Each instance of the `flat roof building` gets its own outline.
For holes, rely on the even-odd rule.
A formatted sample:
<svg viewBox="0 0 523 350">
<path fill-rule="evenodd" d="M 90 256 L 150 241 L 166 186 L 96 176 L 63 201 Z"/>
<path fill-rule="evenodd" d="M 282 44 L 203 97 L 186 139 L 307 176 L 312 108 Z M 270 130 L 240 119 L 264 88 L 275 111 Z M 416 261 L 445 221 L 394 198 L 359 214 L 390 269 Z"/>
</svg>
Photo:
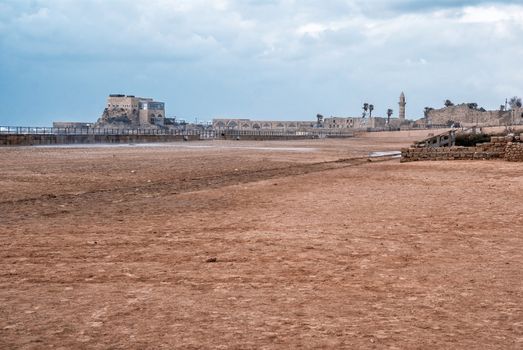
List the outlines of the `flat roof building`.
<svg viewBox="0 0 523 350">
<path fill-rule="evenodd" d="M 151 98 L 137 97 L 133 95 L 115 94 L 111 94 L 107 99 L 107 103 L 102 116 L 97 122 L 97 126 L 112 125 L 135 127 L 142 127 L 163 126 L 165 121 L 165 103 L 157 101 Z"/>
</svg>

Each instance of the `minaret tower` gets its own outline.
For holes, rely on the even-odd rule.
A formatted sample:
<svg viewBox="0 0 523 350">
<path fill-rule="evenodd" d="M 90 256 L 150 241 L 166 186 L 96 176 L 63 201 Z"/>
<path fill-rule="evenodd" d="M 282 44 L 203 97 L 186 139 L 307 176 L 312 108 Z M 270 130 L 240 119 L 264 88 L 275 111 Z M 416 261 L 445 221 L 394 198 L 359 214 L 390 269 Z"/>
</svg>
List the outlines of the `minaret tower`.
<svg viewBox="0 0 523 350">
<path fill-rule="evenodd" d="M 406 101 L 404 93 L 402 92 L 400 96 L 399 107 L 399 119 L 400 121 L 404 121 L 405 119 L 405 115 L 406 107 L 405 109 L 406 103 Z"/>
</svg>

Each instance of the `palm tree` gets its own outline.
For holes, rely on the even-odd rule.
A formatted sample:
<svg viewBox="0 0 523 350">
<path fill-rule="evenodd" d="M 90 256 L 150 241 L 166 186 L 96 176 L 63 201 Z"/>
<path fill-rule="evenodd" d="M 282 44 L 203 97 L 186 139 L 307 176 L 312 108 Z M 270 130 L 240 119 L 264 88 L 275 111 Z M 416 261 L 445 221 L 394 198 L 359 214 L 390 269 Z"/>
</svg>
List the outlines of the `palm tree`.
<svg viewBox="0 0 523 350">
<path fill-rule="evenodd" d="M 324 117 L 323 115 L 319 114 L 317 114 L 317 126 L 318 128 L 322 126 L 323 125 Z"/>
<path fill-rule="evenodd" d="M 366 116 L 366 114 L 369 108 L 369 104 L 368 103 L 364 103 L 363 108 L 364 111 L 362 117 L 365 118 Z"/>
<path fill-rule="evenodd" d="M 425 118 L 429 118 L 428 117 L 429 112 L 433 110 L 433 108 L 429 107 L 425 107 L 424 110 L 424 114 Z"/>
<path fill-rule="evenodd" d="M 511 108 L 511 109 L 515 109 L 523 107 L 522 106 L 522 99 L 516 96 L 514 96 L 509 100 L 509 104 Z"/>
<path fill-rule="evenodd" d="M 372 112 L 374 109 L 374 107 L 371 103 L 368 107 L 369 111 L 369 118 L 373 117 L 372 116 Z"/>
<path fill-rule="evenodd" d="M 393 110 L 392 109 L 388 109 L 387 112 L 388 119 L 387 120 L 387 124 L 390 124 L 390 117 L 392 116 L 393 112 Z"/>
</svg>

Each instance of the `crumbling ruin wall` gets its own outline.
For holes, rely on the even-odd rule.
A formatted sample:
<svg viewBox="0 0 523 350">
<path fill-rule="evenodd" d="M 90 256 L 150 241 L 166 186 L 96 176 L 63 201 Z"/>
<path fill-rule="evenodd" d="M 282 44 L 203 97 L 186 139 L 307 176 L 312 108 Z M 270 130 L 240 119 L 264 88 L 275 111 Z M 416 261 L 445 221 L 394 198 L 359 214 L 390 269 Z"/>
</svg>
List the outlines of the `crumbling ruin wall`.
<svg viewBox="0 0 523 350">
<path fill-rule="evenodd" d="M 137 109 L 131 110 L 132 111 L 122 108 L 105 108 L 103 113 L 101 117 L 96 121 L 95 127 L 120 127 L 124 128 L 139 127 L 140 125 L 139 111 Z"/>
<path fill-rule="evenodd" d="M 426 161 L 430 160 L 434 161 L 439 160 L 455 160 L 459 159 L 463 160 L 486 159 L 495 159 L 504 157 L 504 151 L 505 147 L 487 147 L 483 146 L 473 147 L 466 147 L 454 146 L 456 147 L 420 148 L 414 148 L 402 149 L 401 162 L 422 161 Z"/>
<path fill-rule="evenodd" d="M 478 144 L 473 147 L 464 147 L 460 146 L 448 147 L 412 147 L 402 149 L 401 162 L 424 161 L 453 160 L 478 160 L 501 159 L 505 159 L 509 161 L 523 161 L 523 134 L 520 136 L 492 137 L 490 142 Z"/>
<path fill-rule="evenodd" d="M 432 110 L 427 113 L 428 118 L 433 125 L 446 125 L 449 121 L 458 122 L 465 126 L 476 125 L 504 125 L 511 122 L 511 111 L 483 111 L 479 109 L 471 108 L 467 103 L 454 106 L 447 107 L 440 109 L 436 109 Z"/>
<path fill-rule="evenodd" d="M 523 143 L 521 143 L 511 142 L 507 144 L 505 152 L 505 160 L 510 161 L 523 162 Z"/>
</svg>

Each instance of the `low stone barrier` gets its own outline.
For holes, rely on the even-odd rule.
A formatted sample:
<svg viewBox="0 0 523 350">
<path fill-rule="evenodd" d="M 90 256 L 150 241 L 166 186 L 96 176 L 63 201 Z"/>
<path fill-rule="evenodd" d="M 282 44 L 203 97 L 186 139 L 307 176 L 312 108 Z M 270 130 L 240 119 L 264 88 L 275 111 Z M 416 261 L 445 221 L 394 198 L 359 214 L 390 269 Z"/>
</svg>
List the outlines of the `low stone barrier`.
<svg viewBox="0 0 523 350">
<path fill-rule="evenodd" d="M 514 136 L 492 137 L 490 142 L 478 144 L 473 147 L 463 147 L 459 146 L 449 147 L 415 147 L 405 148 L 401 150 L 401 162 L 422 161 L 455 160 L 478 160 L 501 159 L 505 159 L 509 161 L 523 161 L 523 136 Z"/>
<path fill-rule="evenodd" d="M 518 143 L 512 142 L 507 144 L 505 154 L 505 159 L 508 161 L 523 162 L 523 143 Z"/>
<path fill-rule="evenodd" d="M 316 135 L 294 135 L 262 134 L 244 134 L 240 135 L 236 134 L 230 134 L 220 133 L 217 138 L 223 140 L 232 140 L 253 141 L 257 141 L 290 140 L 298 140 L 315 139 L 320 138 Z"/>
<path fill-rule="evenodd" d="M 502 158 L 504 150 L 486 149 L 482 147 L 449 147 L 445 148 L 416 148 L 402 149 L 401 162 L 432 160 L 446 160 L 467 159 L 471 160 L 476 159 L 489 159 Z"/>
<path fill-rule="evenodd" d="M 105 143 L 109 144 L 130 143 L 159 143 L 163 142 L 188 141 L 199 140 L 199 135 L 67 135 L 45 134 L 0 134 L 0 146 L 19 146 L 42 145 L 78 144 L 96 144 Z"/>
<path fill-rule="evenodd" d="M 291 132 L 272 130 L 243 130 L 225 129 L 216 131 L 216 139 L 227 140 L 244 140 L 255 141 L 278 140 L 301 140 L 325 138 L 343 138 L 354 137 L 354 132 L 339 132 L 323 131 Z"/>
</svg>

